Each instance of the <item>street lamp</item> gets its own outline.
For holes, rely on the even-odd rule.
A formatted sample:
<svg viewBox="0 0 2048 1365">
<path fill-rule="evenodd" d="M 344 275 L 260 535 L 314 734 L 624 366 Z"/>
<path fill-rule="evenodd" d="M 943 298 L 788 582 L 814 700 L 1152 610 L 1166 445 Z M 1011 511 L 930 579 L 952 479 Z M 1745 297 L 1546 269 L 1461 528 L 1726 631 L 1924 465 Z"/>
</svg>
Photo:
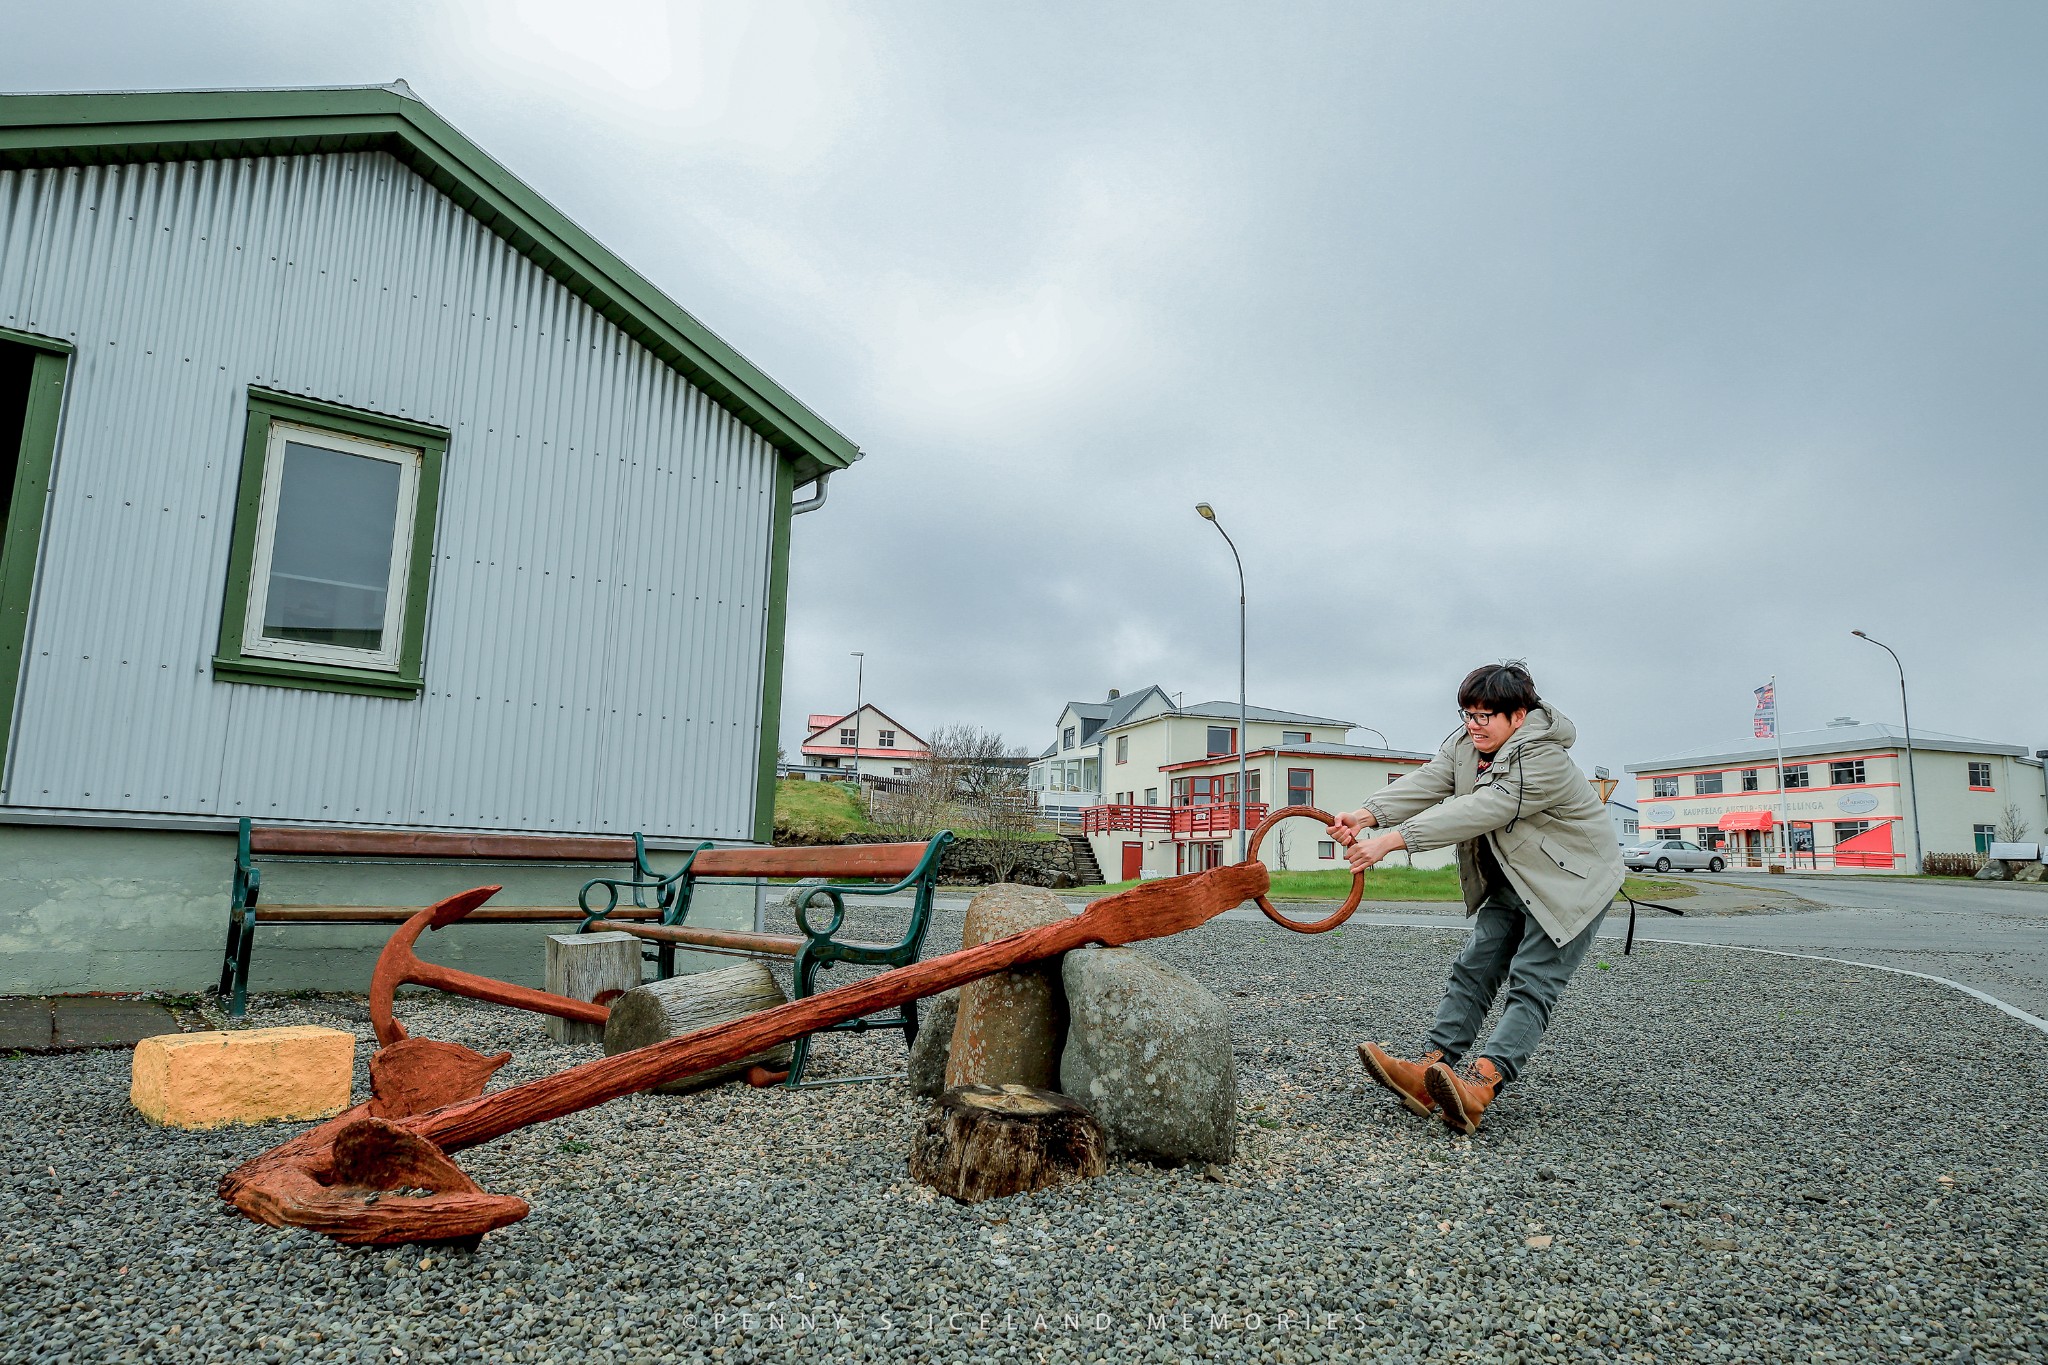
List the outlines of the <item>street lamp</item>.
<svg viewBox="0 0 2048 1365">
<path fill-rule="evenodd" d="M 1238 805 L 1239 863 L 1246 858 L 1248 811 L 1248 792 L 1245 755 L 1248 747 L 1246 692 L 1246 642 L 1245 589 L 1241 558 L 1235 548 L 1234 543 L 1221 526 L 1212 507 L 1206 501 L 1196 504 L 1198 514 L 1215 526 L 1231 549 L 1240 581 L 1240 722 L 1237 733 L 1238 769 L 1237 787 Z"/>
<path fill-rule="evenodd" d="M 860 743 L 859 734 L 861 722 L 860 715 L 863 705 L 864 667 L 864 652 L 855 651 L 850 653 L 857 661 L 857 679 L 856 706 L 852 716 L 854 724 L 854 753 L 853 758 L 855 791 L 857 795 L 863 791 L 861 775 L 859 767 L 860 753 Z"/>
<path fill-rule="evenodd" d="M 1914 775 L 1913 753 L 1906 685 L 1902 664 L 1891 648 L 1860 630 L 1852 630 L 1851 634 L 1884 649 L 1893 659 L 1899 674 L 1905 735 L 1905 742 L 1914 836 L 1914 872 L 1924 871 L 1924 854 L 1917 804 L 1917 781 Z"/>
</svg>

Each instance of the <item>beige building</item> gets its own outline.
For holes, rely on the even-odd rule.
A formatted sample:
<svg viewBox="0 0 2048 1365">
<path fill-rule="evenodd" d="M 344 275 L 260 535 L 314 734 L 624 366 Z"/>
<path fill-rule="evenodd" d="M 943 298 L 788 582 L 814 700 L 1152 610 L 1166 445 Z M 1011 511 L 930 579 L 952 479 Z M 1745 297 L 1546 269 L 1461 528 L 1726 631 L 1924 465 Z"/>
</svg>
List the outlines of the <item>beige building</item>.
<svg viewBox="0 0 2048 1365">
<path fill-rule="evenodd" d="M 1056 721 L 1054 741 L 1032 765 L 1030 780 L 1043 813 L 1080 824 L 1108 881 L 1178 875 L 1237 860 L 1239 711 L 1236 702 L 1215 701 L 1184 705 L 1155 685 L 1127 696 L 1114 691 L 1101 703 L 1070 702 Z M 1429 754 L 1345 744 L 1352 722 L 1252 706 L 1245 716 L 1247 816 L 1254 828 L 1276 803 L 1314 805 L 1333 813 L 1356 808 L 1369 794 L 1427 761 Z M 1261 856 L 1274 869 L 1342 869 L 1340 850 L 1313 823 L 1289 821 L 1275 829 Z M 1447 849 L 1418 857 L 1418 866 L 1438 866 L 1455 856 Z"/>
<path fill-rule="evenodd" d="M 1642 839 L 1679 838 L 1724 851 L 1732 866 L 1762 866 L 1777 860 L 1825 871 L 1912 871 L 1914 794 L 1925 853 L 1983 852 L 2010 819 L 2020 824 L 2026 841 L 2040 840 L 2048 826 L 2048 797 L 2044 797 L 2042 764 L 2018 746 L 1916 729 L 1909 775 L 1902 728 L 1839 718 L 1824 729 L 1783 736 L 1784 782 L 1779 786 L 1777 742 L 1767 739 L 1744 740 L 1626 766 L 1633 777 Z"/>
</svg>

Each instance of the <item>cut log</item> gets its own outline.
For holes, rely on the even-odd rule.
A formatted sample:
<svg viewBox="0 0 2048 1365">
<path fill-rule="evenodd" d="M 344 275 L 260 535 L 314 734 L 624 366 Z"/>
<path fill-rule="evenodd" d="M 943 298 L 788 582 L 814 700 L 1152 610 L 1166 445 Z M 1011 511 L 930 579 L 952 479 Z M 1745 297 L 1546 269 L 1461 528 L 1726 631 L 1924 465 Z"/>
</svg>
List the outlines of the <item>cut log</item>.
<svg viewBox="0 0 2048 1365">
<path fill-rule="evenodd" d="M 607 1005 L 617 996 L 640 985 L 642 964 L 638 940 L 629 934 L 609 931 L 586 934 L 554 934 L 546 936 L 544 985 L 547 992 L 570 999 Z M 604 1024 L 549 1016 L 545 1030 L 554 1041 L 578 1043 L 602 1042 L 605 1031 Z"/>
<path fill-rule="evenodd" d="M 612 1002 L 610 1018 L 603 1033 L 606 1054 L 614 1055 L 683 1036 L 788 1003 L 787 998 L 764 962 L 750 961 L 738 965 L 651 982 L 624 993 Z M 657 1093 L 678 1094 L 744 1075 L 757 1064 L 771 1070 L 787 1071 L 793 1046 L 786 1041 L 727 1063 L 653 1087 Z"/>
<path fill-rule="evenodd" d="M 915 1179 L 961 1202 L 972 1203 L 1060 1185 L 1103 1174 L 1107 1168 L 1107 1143 L 1102 1126 L 1084 1107 L 1064 1095 L 1018 1085 L 953 1087 L 943 1094 L 914 1140 L 908 1168 Z"/>
</svg>

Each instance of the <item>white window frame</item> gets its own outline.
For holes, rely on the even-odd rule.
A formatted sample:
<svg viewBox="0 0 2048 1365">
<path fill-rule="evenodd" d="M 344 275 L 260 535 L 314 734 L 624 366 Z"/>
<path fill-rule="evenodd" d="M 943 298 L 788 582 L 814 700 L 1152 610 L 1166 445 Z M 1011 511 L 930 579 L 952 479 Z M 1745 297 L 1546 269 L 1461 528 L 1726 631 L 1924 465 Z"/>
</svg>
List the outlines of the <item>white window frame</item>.
<svg viewBox="0 0 2048 1365">
<path fill-rule="evenodd" d="M 878 731 L 878 747 L 885 749 L 896 749 L 896 732 L 892 729 L 883 729 Z"/>
<path fill-rule="evenodd" d="M 316 427 L 276 420 L 271 421 L 264 463 L 264 476 L 241 648 L 243 655 L 396 673 L 400 672 L 418 483 L 425 452 L 420 448 L 343 435 Z M 385 461 L 399 466 L 401 477 L 387 580 L 383 639 L 387 647 L 373 650 L 265 636 L 263 632 L 287 442 Z"/>
</svg>

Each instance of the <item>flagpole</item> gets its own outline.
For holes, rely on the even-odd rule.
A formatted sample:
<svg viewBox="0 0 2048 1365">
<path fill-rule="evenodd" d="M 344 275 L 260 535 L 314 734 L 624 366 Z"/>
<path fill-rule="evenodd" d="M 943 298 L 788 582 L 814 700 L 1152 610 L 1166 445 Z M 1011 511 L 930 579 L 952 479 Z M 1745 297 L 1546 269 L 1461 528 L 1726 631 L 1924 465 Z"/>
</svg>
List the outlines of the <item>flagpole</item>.
<svg viewBox="0 0 2048 1365">
<path fill-rule="evenodd" d="M 1786 795 L 1785 768 L 1783 760 L 1781 710 L 1775 688 L 1775 674 L 1770 679 L 1772 702 L 1772 726 L 1777 765 L 1780 825 L 1784 829 L 1781 837 L 1788 870 L 1794 866 L 1790 855 L 1792 842 Z"/>
</svg>

